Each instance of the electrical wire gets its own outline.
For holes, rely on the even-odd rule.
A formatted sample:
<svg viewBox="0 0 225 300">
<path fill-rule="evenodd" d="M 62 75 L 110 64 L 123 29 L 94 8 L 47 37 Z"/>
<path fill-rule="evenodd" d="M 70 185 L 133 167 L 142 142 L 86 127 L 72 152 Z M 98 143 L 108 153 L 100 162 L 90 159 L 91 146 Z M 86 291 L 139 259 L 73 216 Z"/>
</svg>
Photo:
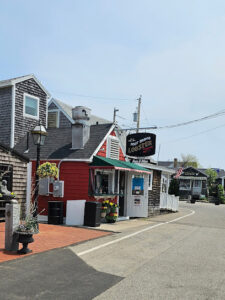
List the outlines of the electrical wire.
<svg viewBox="0 0 225 300">
<path fill-rule="evenodd" d="M 171 125 L 157 127 L 157 129 L 166 129 L 178 127 L 187 125 L 198 122 L 203 121 L 214 118 L 221 116 L 225 114 L 225 110 L 221 110 L 221 111 L 212 114 L 201 118 L 185 122 Z"/>
<path fill-rule="evenodd" d="M 144 130 L 149 129 L 153 130 L 168 129 L 184 126 L 199 122 L 207 120 L 214 118 L 216 118 L 225 114 L 225 110 L 221 110 L 221 111 L 211 114 L 201 118 L 185 122 L 174 124 L 173 125 L 159 126 L 140 127 L 139 130 Z M 126 131 L 131 129 L 126 129 L 124 128 L 120 130 Z M 135 128 L 132 130 L 136 130 Z"/>
<path fill-rule="evenodd" d="M 160 143 L 162 144 L 166 144 L 178 142 L 182 140 L 188 139 L 199 135 L 204 134 L 217 129 L 220 128 L 225 127 L 225 124 L 222 124 L 222 125 L 206 130 L 200 132 L 189 136 L 183 137 L 180 138 L 175 140 L 164 142 Z"/>
<path fill-rule="evenodd" d="M 117 98 L 109 97 L 99 96 L 95 96 L 80 94 L 72 93 L 68 92 L 56 91 L 51 91 L 55 93 L 66 94 L 79 97 L 90 98 L 97 99 L 106 100 L 123 101 L 136 101 L 136 99 L 128 98 Z"/>
</svg>

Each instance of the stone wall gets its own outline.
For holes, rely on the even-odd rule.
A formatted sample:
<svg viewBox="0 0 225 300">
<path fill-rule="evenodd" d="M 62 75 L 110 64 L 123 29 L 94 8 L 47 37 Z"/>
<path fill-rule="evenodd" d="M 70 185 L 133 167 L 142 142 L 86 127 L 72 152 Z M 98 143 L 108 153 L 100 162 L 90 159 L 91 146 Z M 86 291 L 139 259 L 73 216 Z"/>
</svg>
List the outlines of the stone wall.
<svg viewBox="0 0 225 300">
<path fill-rule="evenodd" d="M 152 190 L 149 190 L 148 195 L 148 214 L 149 216 L 153 215 L 161 213 L 160 212 L 160 194 L 161 176 L 161 171 L 155 170 L 154 169 L 153 173 Z"/>
<path fill-rule="evenodd" d="M 10 146 L 11 130 L 11 120 L 12 100 L 12 87 L 3 87 L 5 88 L 0 88 L 0 143 L 7 145 L 5 146 Z"/>
</svg>

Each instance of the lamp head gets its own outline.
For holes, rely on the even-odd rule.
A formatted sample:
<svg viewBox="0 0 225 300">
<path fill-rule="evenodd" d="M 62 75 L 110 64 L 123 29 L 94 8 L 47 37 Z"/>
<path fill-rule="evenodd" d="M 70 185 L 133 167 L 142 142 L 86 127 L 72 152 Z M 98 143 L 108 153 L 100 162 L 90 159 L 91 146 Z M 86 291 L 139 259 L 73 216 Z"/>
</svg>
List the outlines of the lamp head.
<svg viewBox="0 0 225 300">
<path fill-rule="evenodd" d="M 31 132 L 33 139 L 34 144 L 37 145 L 43 146 L 45 141 L 46 135 L 47 137 L 47 132 L 44 126 L 40 124 L 36 126 Z"/>
</svg>

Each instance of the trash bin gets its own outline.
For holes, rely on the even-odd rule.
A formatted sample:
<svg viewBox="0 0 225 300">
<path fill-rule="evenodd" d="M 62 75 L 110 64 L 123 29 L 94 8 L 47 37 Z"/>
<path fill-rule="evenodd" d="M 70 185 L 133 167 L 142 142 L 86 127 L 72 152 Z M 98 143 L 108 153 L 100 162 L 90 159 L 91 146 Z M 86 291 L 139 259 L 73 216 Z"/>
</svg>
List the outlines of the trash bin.
<svg viewBox="0 0 225 300">
<path fill-rule="evenodd" d="M 101 208 L 102 204 L 99 202 L 86 202 L 85 207 L 84 224 L 85 226 L 96 227 L 100 226 L 101 222 Z"/>
<path fill-rule="evenodd" d="M 57 225 L 63 224 L 63 201 L 48 201 L 48 224 L 52 224 Z"/>
</svg>

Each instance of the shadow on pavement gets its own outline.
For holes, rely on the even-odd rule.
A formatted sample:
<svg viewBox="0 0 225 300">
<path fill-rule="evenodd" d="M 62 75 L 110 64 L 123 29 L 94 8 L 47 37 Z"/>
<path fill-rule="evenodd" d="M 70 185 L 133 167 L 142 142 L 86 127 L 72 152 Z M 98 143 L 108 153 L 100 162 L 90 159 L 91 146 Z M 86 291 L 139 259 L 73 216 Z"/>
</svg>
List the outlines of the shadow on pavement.
<svg viewBox="0 0 225 300">
<path fill-rule="evenodd" d="M 86 299 L 84 300 L 92 299 L 123 279 L 123 278 L 105 273 L 99 272 L 87 264 L 68 249 L 57 249 L 35 255 L 26 257 L 21 259 L 2 263 L 0 266 L 0 280 L 1 300 L 10 299 Z"/>
</svg>

